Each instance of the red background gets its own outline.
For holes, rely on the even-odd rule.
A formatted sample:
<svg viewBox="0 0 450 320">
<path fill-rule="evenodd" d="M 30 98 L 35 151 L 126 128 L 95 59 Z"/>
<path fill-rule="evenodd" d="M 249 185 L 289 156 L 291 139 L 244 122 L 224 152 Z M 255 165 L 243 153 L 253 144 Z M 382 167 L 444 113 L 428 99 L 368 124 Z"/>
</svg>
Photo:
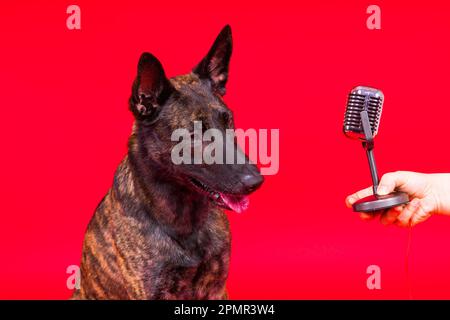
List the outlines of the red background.
<svg viewBox="0 0 450 320">
<path fill-rule="evenodd" d="M 206 53 L 221 28 L 228 23 L 233 28 L 234 50 L 226 100 L 235 113 L 237 128 L 280 128 L 280 169 L 278 175 L 266 177 L 265 185 L 252 196 L 250 209 L 244 214 L 229 213 L 233 238 L 230 276 L 228 286 L 231 298 L 279 299 L 328 298 L 376 299 L 408 298 L 405 264 L 407 230 L 362 221 L 344 205 L 345 196 L 371 183 L 364 152 L 359 143 L 346 139 L 341 132 L 347 92 L 355 86 L 362 84 L 383 89 L 386 99 L 379 135 L 376 141 L 376 155 L 380 171 L 409 170 L 424 172 L 448 172 L 450 168 L 448 141 L 450 50 L 449 42 L 450 6 L 444 2 L 376 1 L 382 11 L 382 30 L 369 31 L 366 27 L 366 8 L 373 2 L 361 1 L 246 2 L 178 1 L 129 1 L 123 3 L 82 1 L 4 2 L 0 3 L 0 134 L 2 145 L 0 164 L 0 298 L 68 298 L 71 293 L 66 287 L 66 266 L 79 263 L 83 233 L 96 206 L 110 186 L 115 169 L 125 153 L 132 122 L 127 104 L 139 54 L 148 50 L 160 58 L 169 76 L 188 72 Z M 414 298 L 450 298 L 450 218 L 434 217 L 413 229 L 410 265 Z M 66 7 L 75 3 L 81 7 L 82 31 L 69 31 L 66 27 Z M 381 267 L 381 290 L 367 290 L 365 269 L 372 263 Z"/>
</svg>

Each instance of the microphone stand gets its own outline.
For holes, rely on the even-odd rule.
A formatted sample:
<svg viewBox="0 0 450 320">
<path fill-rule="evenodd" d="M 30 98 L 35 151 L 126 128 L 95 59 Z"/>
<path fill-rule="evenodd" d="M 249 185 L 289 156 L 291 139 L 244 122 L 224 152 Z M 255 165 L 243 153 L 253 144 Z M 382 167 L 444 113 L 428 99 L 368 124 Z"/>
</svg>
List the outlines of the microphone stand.
<svg viewBox="0 0 450 320">
<path fill-rule="evenodd" d="M 407 194 L 403 192 L 393 192 L 387 195 L 378 195 L 377 192 L 379 181 L 373 150 L 374 148 L 374 141 L 371 129 L 371 127 L 367 110 L 368 99 L 366 97 L 366 110 L 360 112 L 362 128 L 365 136 L 365 140 L 362 144 L 366 152 L 370 168 L 373 184 L 373 195 L 361 199 L 353 204 L 353 210 L 357 212 L 375 213 L 400 205 L 405 204 L 409 202 L 409 198 Z"/>
<path fill-rule="evenodd" d="M 365 140 L 362 144 L 365 150 L 366 150 L 366 154 L 368 159 L 372 179 L 373 183 L 373 194 L 376 195 L 379 182 L 379 180 L 373 151 L 374 147 L 374 141 L 372 133 L 369 119 L 368 114 L 366 110 L 365 110 L 360 113 L 362 126 L 365 136 Z"/>
</svg>

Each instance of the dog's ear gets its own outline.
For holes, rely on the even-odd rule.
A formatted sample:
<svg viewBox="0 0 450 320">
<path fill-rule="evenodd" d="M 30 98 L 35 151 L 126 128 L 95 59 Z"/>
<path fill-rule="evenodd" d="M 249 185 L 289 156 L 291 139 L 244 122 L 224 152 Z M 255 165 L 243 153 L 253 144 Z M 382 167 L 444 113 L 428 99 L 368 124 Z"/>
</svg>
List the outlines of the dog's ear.
<svg viewBox="0 0 450 320">
<path fill-rule="evenodd" d="M 232 51 L 232 35 L 230 26 L 226 25 L 219 34 L 208 53 L 198 65 L 193 70 L 194 73 L 198 75 L 202 79 L 207 79 L 211 81 L 212 88 L 221 95 L 225 95 L 225 87 L 228 77 L 229 64 Z"/>
<path fill-rule="evenodd" d="M 140 58 L 138 63 L 137 76 L 133 84 L 131 101 L 130 102 L 130 108 L 137 118 L 153 118 L 172 93 L 174 89 L 167 77 L 161 64 L 156 57 L 149 53 L 143 53 Z"/>
</svg>

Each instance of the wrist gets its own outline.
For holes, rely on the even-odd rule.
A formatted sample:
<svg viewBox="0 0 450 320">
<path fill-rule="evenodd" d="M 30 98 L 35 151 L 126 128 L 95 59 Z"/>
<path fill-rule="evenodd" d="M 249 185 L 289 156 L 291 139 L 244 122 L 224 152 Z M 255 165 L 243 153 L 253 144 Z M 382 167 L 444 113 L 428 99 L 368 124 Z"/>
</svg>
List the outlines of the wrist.
<svg viewBox="0 0 450 320">
<path fill-rule="evenodd" d="M 433 193 L 436 199 L 436 214 L 450 215 L 450 174 L 433 174 L 432 177 Z"/>
</svg>

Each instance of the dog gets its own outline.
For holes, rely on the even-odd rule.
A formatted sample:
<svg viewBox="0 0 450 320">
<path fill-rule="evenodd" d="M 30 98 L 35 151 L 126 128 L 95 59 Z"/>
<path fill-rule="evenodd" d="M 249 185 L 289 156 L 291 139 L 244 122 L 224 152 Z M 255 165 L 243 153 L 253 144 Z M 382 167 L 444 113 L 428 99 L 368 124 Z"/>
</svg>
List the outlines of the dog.
<svg viewBox="0 0 450 320">
<path fill-rule="evenodd" d="M 185 164 L 175 165 L 171 160 L 171 151 L 175 142 L 170 139 L 174 129 L 185 128 L 191 131 L 194 121 L 201 121 L 204 127 L 221 130 L 234 129 L 233 115 L 222 99 L 227 81 L 232 47 L 231 27 L 227 25 L 221 31 L 207 54 L 190 73 L 168 79 L 159 60 L 150 53 L 143 53 L 139 60 L 136 78 L 133 83 L 129 107 L 135 118 L 132 134 L 129 139 L 127 154 L 116 170 L 112 186 L 96 209 L 85 234 L 80 269 L 80 288 L 73 293 L 72 299 L 227 299 L 226 280 L 228 275 L 230 251 L 230 237 L 229 224 L 224 209 L 239 211 L 248 205 L 247 195 L 256 190 L 264 180 L 257 167 L 248 160 L 243 164 Z M 232 148 L 242 152 L 235 141 Z"/>
</svg>

